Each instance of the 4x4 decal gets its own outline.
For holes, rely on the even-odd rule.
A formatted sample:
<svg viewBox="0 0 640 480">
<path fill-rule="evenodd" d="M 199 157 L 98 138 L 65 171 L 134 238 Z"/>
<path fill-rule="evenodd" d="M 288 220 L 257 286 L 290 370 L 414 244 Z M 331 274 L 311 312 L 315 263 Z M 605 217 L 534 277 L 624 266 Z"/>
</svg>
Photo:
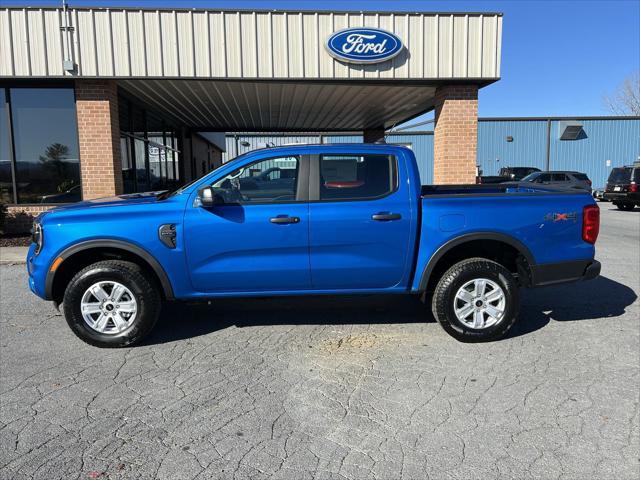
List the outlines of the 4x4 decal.
<svg viewBox="0 0 640 480">
<path fill-rule="evenodd" d="M 553 222 L 573 220 L 574 222 L 577 221 L 577 212 L 568 212 L 564 213 L 549 213 L 544 216 L 545 221 L 553 221 Z"/>
</svg>

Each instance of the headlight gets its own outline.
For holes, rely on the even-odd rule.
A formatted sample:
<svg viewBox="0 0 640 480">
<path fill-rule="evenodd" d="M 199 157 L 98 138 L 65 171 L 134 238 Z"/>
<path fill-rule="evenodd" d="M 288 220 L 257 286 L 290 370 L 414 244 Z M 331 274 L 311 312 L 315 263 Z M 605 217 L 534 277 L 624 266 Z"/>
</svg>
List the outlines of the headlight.
<svg viewBox="0 0 640 480">
<path fill-rule="evenodd" d="M 36 244 L 35 254 L 37 254 L 41 251 L 43 244 L 43 231 L 42 227 L 40 223 L 34 223 L 32 230 L 32 242 Z"/>
</svg>

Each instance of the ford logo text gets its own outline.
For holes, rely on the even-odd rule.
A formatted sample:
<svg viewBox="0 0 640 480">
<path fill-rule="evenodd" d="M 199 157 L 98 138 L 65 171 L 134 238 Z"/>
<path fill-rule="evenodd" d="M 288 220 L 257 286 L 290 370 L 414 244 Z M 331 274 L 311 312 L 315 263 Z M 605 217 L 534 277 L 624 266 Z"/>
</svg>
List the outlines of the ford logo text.
<svg viewBox="0 0 640 480">
<path fill-rule="evenodd" d="M 402 41 L 395 35 L 387 31 L 375 28 L 366 28 L 359 27 L 355 28 L 350 28 L 333 33 L 328 39 L 326 43 L 326 48 L 330 55 L 337 59 L 345 62 L 365 64 L 382 62 L 390 59 L 396 56 L 402 50 L 403 46 Z"/>
</svg>

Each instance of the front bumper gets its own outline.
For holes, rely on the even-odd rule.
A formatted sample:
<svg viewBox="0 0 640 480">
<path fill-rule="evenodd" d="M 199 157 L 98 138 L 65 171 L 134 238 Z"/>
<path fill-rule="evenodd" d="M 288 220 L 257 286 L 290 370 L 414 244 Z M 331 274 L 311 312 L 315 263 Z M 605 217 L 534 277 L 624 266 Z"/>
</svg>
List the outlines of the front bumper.
<svg viewBox="0 0 640 480">
<path fill-rule="evenodd" d="M 595 260 L 582 260 L 576 261 L 538 265 L 531 266 L 532 274 L 532 278 L 531 287 L 543 286 L 575 281 L 595 279 L 600 273 L 601 269 L 600 261 Z"/>
<path fill-rule="evenodd" d="M 29 276 L 28 283 L 30 290 L 36 295 L 46 300 L 49 300 L 46 295 L 45 290 L 45 285 L 46 273 L 48 269 L 48 263 L 42 254 L 35 255 L 35 244 L 32 243 L 28 252 L 26 261 L 27 271 Z"/>
</svg>

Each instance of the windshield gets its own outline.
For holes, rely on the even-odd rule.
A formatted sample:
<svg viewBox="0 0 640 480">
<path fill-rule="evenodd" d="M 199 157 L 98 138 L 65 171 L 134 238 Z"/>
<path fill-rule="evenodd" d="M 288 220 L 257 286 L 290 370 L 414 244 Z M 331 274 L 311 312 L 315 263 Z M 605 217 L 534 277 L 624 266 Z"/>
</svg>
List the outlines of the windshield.
<svg viewBox="0 0 640 480">
<path fill-rule="evenodd" d="M 246 156 L 252 152 L 246 152 L 222 164 L 213 170 L 207 172 L 201 176 L 196 179 L 177 189 L 172 191 L 166 191 L 161 193 L 156 197 L 160 200 L 163 200 L 172 196 L 182 193 L 182 192 L 213 172 L 223 167 L 242 159 Z"/>
<path fill-rule="evenodd" d="M 614 168 L 611 172 L 610 177 L 609 175 L 608 183 L 630 183 L 631 173 L 632 168 Z"/>
</svg>

